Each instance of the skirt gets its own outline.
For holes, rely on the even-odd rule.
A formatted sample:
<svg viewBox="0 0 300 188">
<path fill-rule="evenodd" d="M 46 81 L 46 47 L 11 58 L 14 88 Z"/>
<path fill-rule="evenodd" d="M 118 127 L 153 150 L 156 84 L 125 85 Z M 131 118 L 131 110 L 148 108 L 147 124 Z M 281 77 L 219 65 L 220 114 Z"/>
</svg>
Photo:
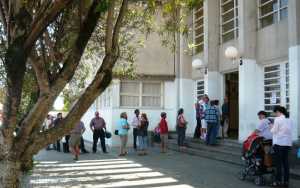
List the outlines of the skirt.
<svg viewBox="0 0 300 188">
<path fill-rule="evenodd" d="M 69 142 L 70 147 L 72 147 L 79 146 L 81 141 L 81 134 L 71 134 L 71 136 Z"/>
</svg>

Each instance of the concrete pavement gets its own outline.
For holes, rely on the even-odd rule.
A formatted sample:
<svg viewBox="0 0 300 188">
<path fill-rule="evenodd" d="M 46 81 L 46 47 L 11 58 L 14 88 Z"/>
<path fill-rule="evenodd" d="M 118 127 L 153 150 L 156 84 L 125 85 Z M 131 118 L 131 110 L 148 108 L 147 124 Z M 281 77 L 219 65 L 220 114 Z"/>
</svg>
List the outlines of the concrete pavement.
<svg viewBox="0 0 300 188">
<path fill-rule="evenodd" d="M 150 152 L 148 156 L 137 156 L 135 152 L 130 152 L 128 156 L 122 158 L 118 157 L 115 149 L 108 154 L 103 154 L 100 152 L 81 155 L 79 161 L 74 162 L 71 155 L 54 151 L 41 151 L 36 157 L 37 163 L 32 174 L 25 179 L 24 188 L 52 187 L 59 188 L 71 187 L 92 188 L 104 188 L 108 187 L 113 188 L 151 188 L 161 187 L 166 188 L 235 188 L 239 187 L 248 188 L 256 187 L 251 181 L 242 182 L 236 177 L 241 167 L 212 160 L 170 151 L 166 154 L 160 154 L 157 148 L 153 148 Z M 293 180 L 291 187 L 299 187 L 300 182 Z"/>
</svg>

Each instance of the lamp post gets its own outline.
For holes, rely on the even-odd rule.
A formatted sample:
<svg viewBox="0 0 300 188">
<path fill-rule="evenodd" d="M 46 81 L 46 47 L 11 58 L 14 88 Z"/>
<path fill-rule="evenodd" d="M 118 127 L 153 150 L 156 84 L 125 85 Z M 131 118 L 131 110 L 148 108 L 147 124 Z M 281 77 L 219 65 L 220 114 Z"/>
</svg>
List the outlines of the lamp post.
<svg viewBox="0 0 300 188">
<path fill-rule="evenodd" d="M 240 65 L 244 64 L 243 63 L 242 55 L 241 57 L 237 48 L 233 46 L 230 46 L 226 48 L 225 53 L 225 57 L 232 60 L 233 62 L 237 59 L 239 58 L 240 60 Z"/>
</svg>

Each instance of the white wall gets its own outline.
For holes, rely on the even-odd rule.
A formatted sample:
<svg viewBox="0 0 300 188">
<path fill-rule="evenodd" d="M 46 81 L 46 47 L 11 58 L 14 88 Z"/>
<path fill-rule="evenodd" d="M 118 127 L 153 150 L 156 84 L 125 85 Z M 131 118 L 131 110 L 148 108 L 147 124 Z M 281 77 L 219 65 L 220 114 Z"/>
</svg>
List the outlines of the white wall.
<svg viewBox="0 0 300 188">
<path fill-rule="evenodd" d="M 176 107 L 176 86 L 174 81 L 164 81 L 164 107 L 159 109 L 143 108 L 139 108 L 142 113 L 146 113 L 148 117 L 150 125 L 149 126 L 149 131 L 154 129 L 160 121 L 160 116 L 161 112 L 167 112 L 167 120 L 169 124 L 169 129 L 175 131 L 176 117 L 177 110 Z M 105 120 L 107 124 L 107 130 L 111 132 L 113 135 L 112 139 L 107 140 L 107 144 L 111 146 L 119 146 L 120 142 L 119 137 L 114 135 L 114 131 L 116 128 L 116 124 L 119 119 L 122 112 L 126 112 L 128 115 L 128 120 L 130 124 L 134 116 L 134 110 L 137 108 L 123 108 L 119 107 L 119 101 L 120 81 L 114 80 L 110 87 L 112 91 L 112 106 L 107 108 L 97 109 L 100 113 L 100 114 Z M 89 141 L 92 141 L 92 133 L 89 129 L 89 125 L 90 121 L 94 116 L 94 112 L 96 111 L 96 106 L 100 105 L 93 105 L 87 112 L 82 119 L 85 123 L 87 130 L 85 134 L 84 133 L 84 138 Z M 129 133 L 129 139 L 128 145 L 132 146 L 133 141 L 132 134 L 132 128 Z"/>
</svg>

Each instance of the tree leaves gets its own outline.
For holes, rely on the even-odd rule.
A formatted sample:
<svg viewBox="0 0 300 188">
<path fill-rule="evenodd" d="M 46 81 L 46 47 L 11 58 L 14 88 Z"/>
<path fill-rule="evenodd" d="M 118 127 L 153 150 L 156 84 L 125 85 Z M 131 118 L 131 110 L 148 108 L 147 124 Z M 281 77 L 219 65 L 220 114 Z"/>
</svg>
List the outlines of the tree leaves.
<svg viewBox="0 0 300 188">
<path fill-rule="evenodd" d="M 110 5 L 110 1 L 108 0 L 102 0 L 101 3 L 100 2 L 96 9 L 97 12 L 106 12 L 108 9 Z"/>
</svg>

